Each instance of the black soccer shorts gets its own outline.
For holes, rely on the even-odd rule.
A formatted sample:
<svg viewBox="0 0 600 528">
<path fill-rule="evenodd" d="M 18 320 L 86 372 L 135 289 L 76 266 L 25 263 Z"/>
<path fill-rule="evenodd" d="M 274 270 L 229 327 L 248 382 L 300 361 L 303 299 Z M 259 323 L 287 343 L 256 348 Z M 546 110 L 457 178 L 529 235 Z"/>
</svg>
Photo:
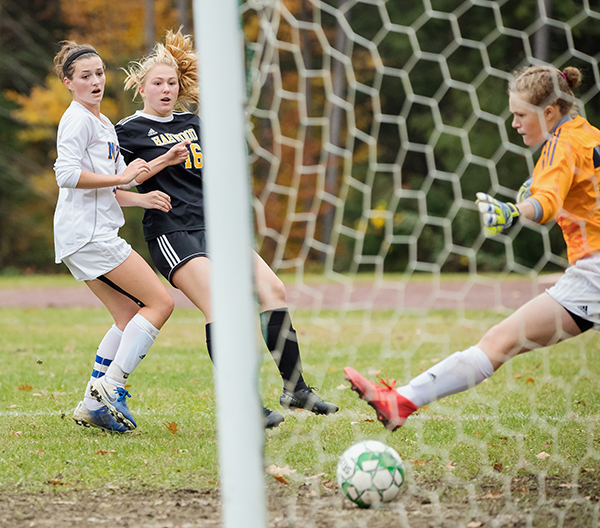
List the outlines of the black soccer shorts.
<svg viewBox="0 0 600 528">
<path fill-rule="evenodd" d="M 149 252 L 153 262 L 160 273 L 175 287 L 172 281 L 172 277 L 175 271 L 181 266 L 190 260 L 197 257 L 207 257 L 205 230 L 195 230 L 193 231 L 179 231 L 162 235 L 154 239 L 148 241 Z"/>
</svg>

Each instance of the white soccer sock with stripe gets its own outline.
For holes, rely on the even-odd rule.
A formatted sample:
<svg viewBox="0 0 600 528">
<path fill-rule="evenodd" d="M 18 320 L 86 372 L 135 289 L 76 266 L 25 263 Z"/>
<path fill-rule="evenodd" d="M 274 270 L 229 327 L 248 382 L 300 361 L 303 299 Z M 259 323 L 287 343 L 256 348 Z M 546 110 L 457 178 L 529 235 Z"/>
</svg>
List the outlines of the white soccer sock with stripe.
<svg viewBox="0 0 600 528">
<path fill-rule="evenodd" d="M 112 362 L 117 352 L 123 333 L 116 325 L 113 325 L 105 335 L 98 347 L 95 360 L 94 368 L 89 382 L 85 390 L 84 401 L 85 406 L 90 410 L 96 410 L 104 406 L 90 395 L 90 385 L 97 379 L 105 375 L 108 368 Z"/>
<path fill-rule="evenodd" d="M 131 320 L 124 329 L 121 341 L 113 362 L 107 370 L 106 375 L 108 380 L 119 387 L 124 387 L 128 377 L 137 367 L 153 343 L 159 332 L 148 320 L 138 313 Z"/>
<path fill-rule="evenodd" d="M 399 394 L 414 403 L 417 407 L 421 407 L 444 397 L 464 391 L 477 385 L 494 373 L 494 369 L 487 355 L 479 347 L 473 346 L 463 351 L 455 353 L 414 378 L 409 384 L 396 389 Z"/>
</svg>

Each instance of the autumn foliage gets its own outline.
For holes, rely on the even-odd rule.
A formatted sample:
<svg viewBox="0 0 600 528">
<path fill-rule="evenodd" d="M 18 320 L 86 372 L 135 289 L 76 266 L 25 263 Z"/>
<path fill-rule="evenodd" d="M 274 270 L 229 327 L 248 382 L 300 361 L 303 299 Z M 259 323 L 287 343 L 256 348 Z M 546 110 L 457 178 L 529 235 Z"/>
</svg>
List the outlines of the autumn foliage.
<svg viewBox="0 0 600 528">
<path fill-rule="evenodd" d="M 247 80 L 248 148 L 254 198 L 256 247 L 275 270 L 297 268 L 307 271 L 372 271 L 378 258 L 386 272 L 437 266 L 442 271 L 498 271 L 505 267 L 507 257 L 503 245 L 481 244 L 480 222 L 472 203 L 477 191 L 513 193 L 529 175 L 529 160 L 507 120 L 506 75 L 533 59 L 527 28 L 537 19 L 538 1 L 524 0 L 513 10 L 511 0 L 494 9 L 466 2 L 458 12 L 454 0 L 385 2 L 282 0 L 272 3 L 241 1 L 239 10 L 244 31 Z M 191 16 L 183 17 L 172 0 L 124 0 L 117 4 L 96 0 L 24 1 L 0 8 L 0 50 L 16 60 L 0 63 L 0 101 L 7 109 L 0 114 L 0 268 L 57 270 L 52 258 L 52 216 L 57 192 L 53 172 L 56 126 L 71 97 L 52 72 L 52 58 L 61 39 L 93 44 L 107 64 L 107 83 L 102 111 L 114 122 L 140 108 L 123 90 L 124 66 L 145 54 L 151 44 L 185 21 L 187 32 L 192 32 Z M 597 52 L 598 25 L 574 3 L 564 2 L 552 12 L 553 24 L 566 35 L 550 34 L 546 60 L 590 69 Z M 548 250 L 539 234 L 525 230 L 514 241 L 510 258 L 530 269 L 555 269 L 538 256 Z M 595 75 L 586 75 L 580 93 L 588 119 L 597 126 L 600 113 Z M 144 256 L 146 251 L 136 212 L 125 212 L 132 217 L 121 233 Z M 565 247 L 558 229 L 548 233 L 553 254 L 559 256 Z M 149 5 L 154 8 L 154 37 L 147 43 L 145 21 Z M 510 38 L 501 29 L 506 28 L 524 38 Z"/>
</svg>

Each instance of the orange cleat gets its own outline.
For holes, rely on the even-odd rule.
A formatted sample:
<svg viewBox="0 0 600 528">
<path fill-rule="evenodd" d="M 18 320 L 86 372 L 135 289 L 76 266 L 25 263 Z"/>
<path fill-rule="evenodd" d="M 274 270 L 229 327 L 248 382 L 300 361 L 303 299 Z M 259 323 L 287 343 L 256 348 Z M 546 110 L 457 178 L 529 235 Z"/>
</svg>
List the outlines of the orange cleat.
<svg viewBox="0 0 600 528">
<path fill-rule="evenodd" d="M 418 409 L 411 401 L 400 395 L 394 390 L 395 380 L 390 381 L 379 378 L 384 387 L 368 380 L 351 367 L 345 367 L 344 370 L 346 376 L 346 380 L 350 381 L 353 390 L 375 410 L 379 419 L 388 430 L 394 431 L 402 426 L 408 417 Z"/>
</svg>

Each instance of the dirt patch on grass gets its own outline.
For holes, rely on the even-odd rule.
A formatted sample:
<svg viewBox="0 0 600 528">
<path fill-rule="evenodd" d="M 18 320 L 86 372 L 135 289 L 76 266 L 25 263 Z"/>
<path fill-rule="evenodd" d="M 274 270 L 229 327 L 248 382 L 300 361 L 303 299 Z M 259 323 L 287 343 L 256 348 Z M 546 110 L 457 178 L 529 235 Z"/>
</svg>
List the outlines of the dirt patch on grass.
<svg viewBox="0 0 600 528">
<path fill-rule="evenodd" d="M 508 487 L 494 487 L 473 482 L 455 486 L 436 482 L 415 485 L 407 484 L 398 500 L 374 510 L 362 510 L 340 496 L 332 481 L 312 485 L 290 486 L 267 482 L 269 528 L 311 527 L 316 528 L 383 528 L 402 527 L 423 528 L 548 527 L 561 526 L 566 528 L 599 527 L 600 485 L 597 479 L 583 475 L 577 484 L 562 482 L 548 477 L 541 479 L 532 475 L 512 479 Z M 53 488 L 44 493 L 4 492 L 0 497 L 0 526 L 8 528 L 39 528 L 43 527 L 80 528 L 104 526 L 118 526 L 124 528 L 188 528 L 221 526 L 221 504 L 219 492 L 215 490 L 131 491 L 116 489 L 97 491 Z"/>
</svg>

